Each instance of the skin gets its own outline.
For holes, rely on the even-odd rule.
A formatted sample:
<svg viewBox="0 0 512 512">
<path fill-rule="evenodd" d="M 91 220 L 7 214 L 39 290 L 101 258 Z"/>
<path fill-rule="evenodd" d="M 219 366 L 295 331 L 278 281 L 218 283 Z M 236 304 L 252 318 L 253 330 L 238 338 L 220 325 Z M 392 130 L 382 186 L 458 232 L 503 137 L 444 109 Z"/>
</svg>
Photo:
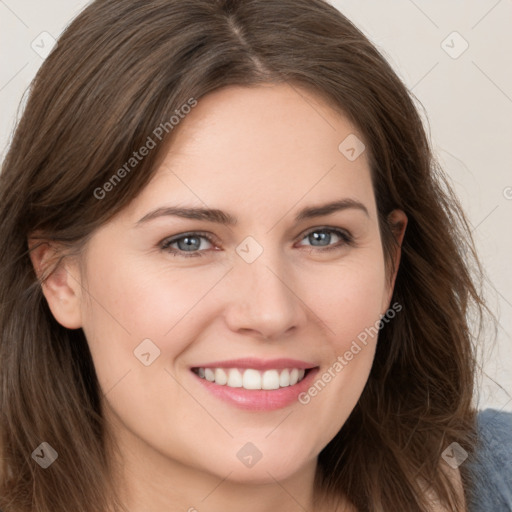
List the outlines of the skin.
<svg viewBox="0 0 512 512">
<path fill-rule="evenodd" d="M 297 404 L 275 411 L 243 411 L 219 400 L 206 391 L 189 369 L 202 363 L 242 357 L 273 358 L 288 357 L 313 362 L 323 374 L 365 329 L 374 325 L 390 306 L 394 277 L 386 274 L 375 201 L 366 152 L 351 162 L 337 148 L 349 134 L 358 134 L 358 129 L 311 93 L 284 85 L 267 85 L 249 88 L 229 87 L 204 96 L 180 125 L 175 139 L 155 177 L 130 205 L 92 235 L 79 260 L 67 257 L 42 287 L 54 317 L 65 327 L 84 329 L 103 393 L 106 421 L 121 449 L 123 473 L 119 472 L 119 486 L 131 512 L 200 510 L 204 512 L 334 510 L 314 502 L 313 482 L 318 454 L 340 429 L 359 399 L 372 365 L 377 339 L 369 337 L 367 344 L 308 405 Z M 156 208 L 173 205 L 222 209 L 239 220 L 230 227 L 206 221 L 165 216 L 137 225 L 137 221 Z M 202 257 L 175 256 L 160 246 L 165 239 L 195 230 L 211 234 L 213 242 L 200 238 Z M 302 208 L 348 198 L 362 203 L 368 212 L 352 208 L 296 223 L 295 216 Z M 146 367 L 134 355 L 135 348 L 147 337 L 160 349 L 160 356 Z M 263 248 L 263 253 L 250 265 L 234 250 L 249 235 Z M 316 245 L 309 232 L 328 227 L 348 231 L 354 243 L 345 243 L 333 230 L 324 245 Z M 260 462 L 248 469 L 235 455 L 249 441 L 263 454 Z M 32 253 L 35 268 L 39 271 L 52 259 L 52 246 L 43 246 Z M 396 238 L 401 243 L 407 219 L 398 209 L 391 217 L 402 226 Z M 322 252 L 325 245 L 339 248 Z"/>
</svg>

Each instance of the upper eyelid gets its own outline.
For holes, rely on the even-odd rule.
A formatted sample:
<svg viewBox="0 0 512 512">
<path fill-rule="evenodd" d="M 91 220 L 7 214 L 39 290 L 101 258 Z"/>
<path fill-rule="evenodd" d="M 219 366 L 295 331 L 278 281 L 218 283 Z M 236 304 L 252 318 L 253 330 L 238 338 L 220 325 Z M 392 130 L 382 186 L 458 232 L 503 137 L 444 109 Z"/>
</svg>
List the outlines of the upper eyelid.
<svg viewBox="0 0 512 512">
<path fill-rule="evenodd" d="M 344 228 L 327 226 L 317 226 L 319 227 L 314 227 L 301 232 L 301 236 L 302 238 L 316 231 L 331 231 L 345 233 L 349 236 L 352 237 L 352 235 L 350 231 Z"/>
<path fill-rule="evenodd" d="M 191 237 L 195 236 L 205 238 L 211 243 L 214 244 L 218 238 L 214 235 L 210 233 L 199 231 L 190 231 L 164 238 L 158 245 L 169 245 L 189 236 Z"/>
</svg>

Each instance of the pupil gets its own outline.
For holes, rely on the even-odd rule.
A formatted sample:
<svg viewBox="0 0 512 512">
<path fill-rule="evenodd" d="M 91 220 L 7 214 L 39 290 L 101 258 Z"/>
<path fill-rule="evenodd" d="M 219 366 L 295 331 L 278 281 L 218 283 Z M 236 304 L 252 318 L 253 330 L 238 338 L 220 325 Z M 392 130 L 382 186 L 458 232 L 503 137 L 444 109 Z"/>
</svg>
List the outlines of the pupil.
<svg viewBox="0 0 512 512">
<path fill-rule="evenodd" d="M 326 237 L 330 237 L 330 234 L 329 234 L 325 232 L 315 232 L 310 235 L 311 236 L 313 236 L 314 241 L 326 241 Z M 323 245 L 321 244 L 317 244 L 313 243 L 313 245 Z"/>
<path fill-rule="evenodd" d="M 184 250 L 197 249 L 199 244 L 198 241 L 198 237 L 184 237 L 182 240 L 178 241 L 178 245 L 179 244 L 183 241 L 185 245 Z M 179 248 L 182 249 L 184 248 Z"/>
</svg>

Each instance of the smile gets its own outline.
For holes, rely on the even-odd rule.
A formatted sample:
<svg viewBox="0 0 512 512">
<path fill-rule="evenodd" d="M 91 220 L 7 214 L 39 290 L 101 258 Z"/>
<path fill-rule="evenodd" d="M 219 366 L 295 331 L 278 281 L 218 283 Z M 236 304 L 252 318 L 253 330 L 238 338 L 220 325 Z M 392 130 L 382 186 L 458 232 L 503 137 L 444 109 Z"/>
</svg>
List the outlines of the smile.
<svg viewBox="0 0 512 512">
<path fill-rule="evenodd" d="M 251 368 L 200 368 L 193 368 L 192 371 L 201 378 L 218 385 L 225 386 L 232 388 L 243 388 L 247 390 L 273 390 L 293 386 L 302 380 L 305 376 L 307 370 L 303 368 L 268 369 L 264 371 Z"/>
<path fill-rule="evenodd" d="M 208 394 L 234 407 L 254 411 L 270 411 L 283 408 L 298 403 L 298 396 L 310 386 L 319 370 L 318 363 L 286 358 L 279 359 L 265 360 L 254 358 L 244 358 L 217 362 L 200 363 L 190 368 L 196 382 Z"/>
</svg>

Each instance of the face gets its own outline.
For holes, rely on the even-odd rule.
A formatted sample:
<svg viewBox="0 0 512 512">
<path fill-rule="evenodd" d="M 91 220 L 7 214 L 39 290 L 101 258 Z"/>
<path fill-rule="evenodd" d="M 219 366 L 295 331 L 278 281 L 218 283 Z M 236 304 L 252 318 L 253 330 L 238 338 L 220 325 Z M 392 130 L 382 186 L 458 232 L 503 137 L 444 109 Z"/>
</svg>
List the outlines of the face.
<svg viewBox="0 0 512 512">
<path fill-rule="evenodd" d="M 65 307 L 50 304 L 57 319 L 68 326 L 84 328 L 104 397 L 105 412 L 117 436 L 164 461 L 238 481 L 267 482 L 271 477 L 281 480 L 315 463 L 317 455 L 339 430 L 354 407 L 368 378 L 377 340 L 369 332 L 389 306 L 393 276 L 387 276 L 368 161 L 364 150 L 357 158 L 340 143 L 358 130 L 311 93 L 284 85 L 268 85 L 248 88 L 229 87 L 205 96 L 180 124 L 175 140 L 153 180 L 127 208 L 93 234 L 84 251 L 80 266 L 70 267 L 72 293 Z M 203 209 L 195 217 L 186 209 Z"/>
</svg>

